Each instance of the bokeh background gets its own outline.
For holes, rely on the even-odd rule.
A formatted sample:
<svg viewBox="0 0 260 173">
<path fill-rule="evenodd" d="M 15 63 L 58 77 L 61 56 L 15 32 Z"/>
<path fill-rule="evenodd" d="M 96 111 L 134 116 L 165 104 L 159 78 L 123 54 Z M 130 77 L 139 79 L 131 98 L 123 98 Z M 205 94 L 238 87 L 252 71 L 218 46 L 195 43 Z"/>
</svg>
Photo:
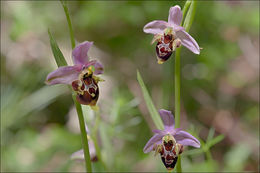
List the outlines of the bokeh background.
<svg viewBox="0 0 260 173">
<path fill-rule="evenodd" d="M 181 127 L 200 139 L 203 146 L 202 152 L 197 152 L 191 148 L 186 148 L 182 160 L 183 171 L 197 172 L 242 171 L 259 171 L 259 1 L 198 1 L 196 15 L 190 33 L 197 41 L 199 45 L 203 48 L 199 56 L 193 54 L 186 49 L 182 48 L 181 59 L 182 82 L 181 87 Z M 81 138 L 79 132 L 78 121 L 71 97 L 71 93 L 65 85 L 47 86 L 44 83 L 47 74 L 57 68 L 51 50 L 47 30 L 49 28 L 67 60 L 71 64 L 71 51 L 69 35 L 66 18 L 62 7 L 59 1 L 1 1 L 1 172 L 9 171 L 14 172 L 23 171 L 28 172 L 67 171 L 71 172 L 84 171 L 84 162 L 70 160 L 70 155 L 81 148 Z M 90 52 L 90 56 L 101 61 L 105 65 L 104 82 L 100 84 L 100 98 L 98 102 L 101 112 L 101 119 L 98 138 L 104 160 L 111 171 L 166 171 L 159 156 L 154 157 L 154 153 L 144 154 L 142 149 L 152 134 L 151 130 L 155 128 L 144 102 L 140 88 L 136 79 L 136 69 L 140 71 L 157 109 L 167 109 L 174 112 L 174 55 L 163 65 L 157 65 L 155 53 L 155 45 L 150 45 L 153 36 L 143 33 L 142 29 L 145 24 L 156 19 L 167 20 L 169 8 L 178 3 L 182 8 L 185 2 L 169 1 L 70 1 L 68 5 L 77 42 L 94 41 L 94 45 Z M 83 108 L 90 131 L 93 126 L 94 116 L 92 111 L 85 105 Z M 223 134 L 226 138 L 210 148 L 204 145 L 208 139 Z M 98 162 L 93 164 L 95 171 L 103 171 L 102 165 Z"/>
</svg>

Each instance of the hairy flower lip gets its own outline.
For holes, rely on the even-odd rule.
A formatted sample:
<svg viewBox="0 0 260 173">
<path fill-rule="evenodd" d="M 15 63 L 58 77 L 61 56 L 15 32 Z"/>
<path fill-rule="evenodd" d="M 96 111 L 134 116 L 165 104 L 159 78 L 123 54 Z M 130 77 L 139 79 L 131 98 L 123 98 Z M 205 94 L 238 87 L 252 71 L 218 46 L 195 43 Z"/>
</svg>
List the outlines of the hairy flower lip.
<svg viewBox="0 0 260 173">
<path fill-rule="evenodd" d="M 157 130 L 159 129 L 153 130 L 154 134 L 150 139 L 145 146 L 143 150 L 144 153 L 147 153 L 152 151 L 155 145 L 158 145 L 162 143 L 162 138 L 168 134 L 172 135 L 175 139 L 177 143 L 181 144 L 184 146 L 192 146 L 196 148 L 200 148 L 200 143 L 197 139 L 187 132 L 184 131 L 179 128 L 176 129 L 174 126 L 175 126 L 175 123 L 174 118 L 171 112 L 163 109 L 162 109 L 158 111 L 164 124 L 164 129 L 162 130 Z"/>
<path fill-rule="evenodd" d="M 176 37 L 180 39 L 181 40 L 181 44 L 187 48 L 191 51 L 196 54 L 200 54 L 200 49 L 198 44 L 194 39 L 194 38 L 189 35 L 182 26 L 180 26 L 182 19 L 183 16 L 181 10 L 180 6 L 176 5 L 172 7 L 171 7 L 169 11 L 168 22 L 161 20 L 155 20 L 146 24 L 143 29 L 144 32 L 150 34 L 156 35 L 161 34 L 163 34 L 167 28 L 172 28 L 172 29 L 176 35 Z"/>
</svg>

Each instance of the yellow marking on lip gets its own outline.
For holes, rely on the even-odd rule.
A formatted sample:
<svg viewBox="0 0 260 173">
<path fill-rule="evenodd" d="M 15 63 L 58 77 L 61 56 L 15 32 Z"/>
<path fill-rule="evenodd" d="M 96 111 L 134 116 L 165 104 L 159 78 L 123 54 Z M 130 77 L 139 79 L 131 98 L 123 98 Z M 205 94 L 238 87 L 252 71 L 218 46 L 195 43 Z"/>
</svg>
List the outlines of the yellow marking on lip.
<svg viewBox="0 0 260 173">
<path fill-rule="evenodd" d="M 158 59 L 157 63 L 159 64 L 163 64 L 165 62 L 163 60 L 159 59 Z"/>
</svg>

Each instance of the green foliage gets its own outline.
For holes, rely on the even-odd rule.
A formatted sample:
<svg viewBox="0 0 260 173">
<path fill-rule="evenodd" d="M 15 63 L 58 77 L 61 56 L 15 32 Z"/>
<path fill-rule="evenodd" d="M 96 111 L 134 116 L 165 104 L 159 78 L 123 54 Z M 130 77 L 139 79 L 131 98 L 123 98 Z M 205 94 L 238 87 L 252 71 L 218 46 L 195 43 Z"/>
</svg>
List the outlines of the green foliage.
<svg viewBox="0 0 260 173">
<path fill-rule="evenodd" d="M 187 33 L 188 32 L 189 32 L 190 29 L 192 24 L 195 17 L 196 8 L 197 4 L 197 2 L 193 0 L 190 5 L 189 4 L 188 2 L 187 5 L 188 6 L 189 6 L 189 10 L 188 11 L 186 16 L 185 17 L 184 23 L 183 25 Z M 184 8 L 186 8 L 185 6 Z"/>
<path fill-rule="evenodd" d="M 181 88 L 183 119 L 183 127 L 195 127 L 188 132 L 200 139 L 201 143 L 211 147 L 203 147 L 211 152 L 205 153 L 204 149 L 185 148 L 182 158 L 182 168 L 184 172 L 228 172 L 258 171 L 259 117 L 259 99 L 258 95 L 259 81 L 258 70 L 254 70 L 259 58 L 254 62 L 254 56 L 258 54 L 259 22 L 259 3 L 255 1 L 197 1 L 197 9 L 190 33 L 202 48 L 200 56 L 196 56 L 183 47 L 181 53 L 181 73 L 182 79 Z M 63 9 L 60 3 L 56 1 L 3 1 L 1 12 L 2 33 L 1 68 L 1 152 L 2 161 L 1 172 L 29 171 L 34 172 L 84 172 L 84 166 L 82 162 L 70 161 L 69 157 L 74 152 L 82 148 L 79 134 L 75 134 L 77 127 L 70 122 L 79 123 L 73 107 L 73 102 L 67 88 L 62 86 L 45 87 L 44 82 L 48 73 L 57 68 L 50 57 L 52 56 L 46 28 L 51 26 L 52 33 L 58 42 L 64 56 L 71 58 L 71 49 L 66 20 Z M 146 116 L 139 107 L 145 104 L 138 101 L 134 96 L 138 83 L 136 79 L 136 68 L 140 69 L 142 76 L 146 76 L 145 83 L 154 104 L 169 110 L 174 110 L 174 87 L 173 83 L 174 61 L 174 54 L 167 62 L 159 66 L 156 62 L 155 45 L 149 45 L 153 36 L 143 33 L 142 29 L 145 24 L 153 20 L 167 20 L 169 8 L 177 4 L 184 8 L 184 1 L 67 1 L 76 37 L 79 42 L 87 40 L 94 41 L 95 46 L 91 51 L 91 58 L 101 60 L 105 66 L 105 82 L 100 84 L 100 98 L 98 103 L 101 108 L 99 130 L 97 136 L 102 155 L 114 170 L 125 172 L 165 172 L 165 168 L 161 162 L 160 157 L 152 154 L 144 154 L 142 150 L 146 142 L 152 135 L 149 124 L 145 121 Z M 95 114 L 87 111 L 83 105 L 83 111 L 90 130 L 95 129 Z M 216 128 L 216 133 L 226 132 L 224 139 L 215 145 L 211 145 L 223 137 L 213 133 L 212 127 Z M 93 171 L 104 171 L 101 162 L 93 163 Z M 231 113 L 221 117 L 223 111 Z M 238 131 L 240 137 L 236 138 Z M 244 41 L 249 38 L 249 42 Z"/>
<path fill-rule="evenodd" d="M 58 67 L 63 66 L 67 66 L 67 63 L 61 51 L 60 50 L 56 41 L 53 37 L 49 29 L 48 28 L 48 33 L 50 41 L 50 43 L 52 51 L 53 54 Z"/>
<path fill-rule="evenodd" d="M 141 88 L 145 102 L 146 102 L 146 105 L 150 113 L 151 118 L 152 118 L 154 123 L 158 129 L 163 129 L 163 124 L 160 116 L 154 105 L 152 100 L 145 85 L 141 76 L 138 70 L 137 71 L 137 79 Z"/>
</svg>

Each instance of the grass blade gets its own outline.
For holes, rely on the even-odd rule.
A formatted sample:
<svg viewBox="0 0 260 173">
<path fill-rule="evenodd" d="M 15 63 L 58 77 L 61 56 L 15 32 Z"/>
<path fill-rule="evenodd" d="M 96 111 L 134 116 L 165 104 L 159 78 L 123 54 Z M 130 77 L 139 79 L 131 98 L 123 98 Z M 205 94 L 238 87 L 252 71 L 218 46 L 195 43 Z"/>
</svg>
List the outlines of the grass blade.
<svg viewBox="0 0 260 173">
<path fill-rule="evenodd" d="M 140 74 L 138 70 L 137 71 L 137 79 L 141 88 L 145 102 L 151 116 L 154 123 L 158 129 L 163 129 L 163 123 L 159 114 L 154 105 L 150 96 L 146 87 Z"/>
<path fill-rule="evenodd" d="M 51 48 L 56 62 L 58 67 L 63 66 L 67 66 L 67 63 L 64 57 L 57 44 L 57 43 L 53 37 L 49 29 L 48 28 L 48 33 L 50 41 Z"/>
<path fill-rule="evenodd" d="M 221 135 L 220 135 L 216 137 L 210 141 L 209 141 L 207 145 L 209 146 L 209 148 L 222 141 L 225 137 L 223 134 Z"/>
<path fill-rule="evenodd" d="M 196 1 L 192 1 L 191 5 L 190 5 L 189 9 L 185 18 L 184 25 L 184 29 L 185 27 L 186 32 L 190 32 L 189 31 L 194 19 L 196 10 L 195 11 L 197 4 L 197 2 Z"/>
</svg>

